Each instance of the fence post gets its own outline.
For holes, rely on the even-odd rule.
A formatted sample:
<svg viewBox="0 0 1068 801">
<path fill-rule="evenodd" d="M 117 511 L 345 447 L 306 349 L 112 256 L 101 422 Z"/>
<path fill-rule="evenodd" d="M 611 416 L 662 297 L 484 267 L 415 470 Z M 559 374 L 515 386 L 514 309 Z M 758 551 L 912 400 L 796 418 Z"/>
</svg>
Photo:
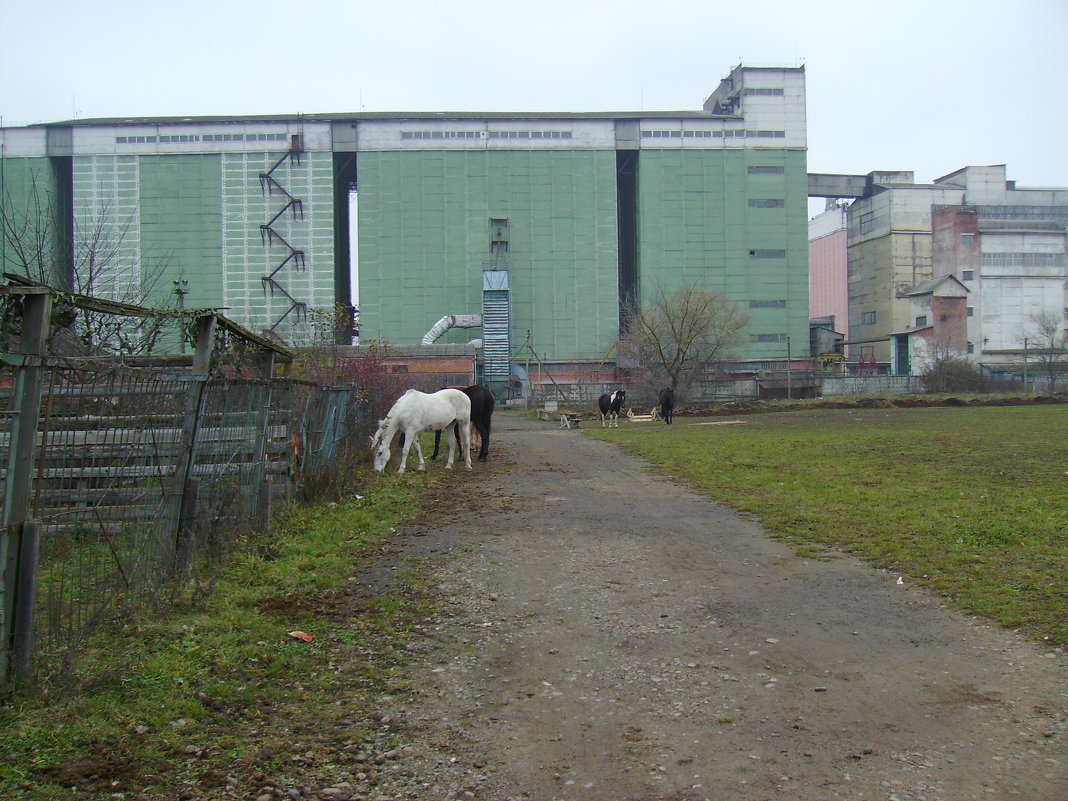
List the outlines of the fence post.
<svg viewBox="0 0 1068 801">
<path fill-rule="evenodd" d="M 263 401 L 254 454 L 255 469 L 253 486 L 258 487 L 257 498 L 257 514 L 265 527 L 269 517 L 270 487 L 268 486 L 265 503 L 263 485 L 267 484 L 266 473 L 267 446 L 270 432 L 270 413 L 271 409 L 275 355 L 273 351 L 266 351 L 261 354 L 261 378 L 264 382 Z"/>
<path fill-rule="evenodd" d="M 21 573 L 23 531 L 21 524 L 27 519 L 33 472 L 33 456 L 39 422 L 44 369 L 43 358 L 46 354 L 53 295 L 47 290 L 24 292 L 22 330 L 17 352 L 27 357 L 14 369 L 13 406 L 15 414 L 10 436 L 3 509 L 0 515 L 0 683 L 5 683 L 12 677 L 14 621 L 20 610 L 20 584 L 34 579 Z"/>
<path fill-rule="evenodd" d="M 19 561 L 19 577 L 16 589 L 15 610 L 13 621 L 12 644 L 12 673 L 15 679 L 25 679 L 30 676 L 32 663 L 34 624 L 34 609 L 40 552 L 40 524 L 36 521 L 26 521 L 20 524 L 21 534 Z"/>
<path fill-rule="evenodd" d="M 191 561 L 194 533 L 194 529 L 199 499 L 199 492 L 200 482 L 196 479 L 190 479 L 186 483 L 182 501 L 182 505 L 184 509 L 183 523 L 177 534 L 174 564 L 175 572 L 180 576 L 184 576 L 188 571 Z"/>
<path fill-rule="evenodd" d="M 175 566 L 180 570 L 184 568 L 178 561 L 186 558 L 183 554 L 183 542 L 195 523 L 196 499 L 191 497 L 188 486 L 195 460 L 194 453 L 208 376 L 210 372 L 217 318 L 213 313 L 199 316 L 197 323 L 197 341 L 191 373 L 192 382 L 186 402 L 179 453 L 172 490 L 178 499 L 173 527 L 175 542 Z"/>
</svg>

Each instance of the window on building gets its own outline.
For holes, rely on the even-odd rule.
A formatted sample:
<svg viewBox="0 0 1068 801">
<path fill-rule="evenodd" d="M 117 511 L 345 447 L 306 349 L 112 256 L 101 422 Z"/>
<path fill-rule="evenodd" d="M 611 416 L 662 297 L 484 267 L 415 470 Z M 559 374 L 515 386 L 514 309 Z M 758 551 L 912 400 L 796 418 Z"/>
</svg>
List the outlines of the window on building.
<svg viewBox="0 0 1068 801">
<path fill-rule="evenodd" d="M 971 245 L 974 243 L 975 233 L 961 233 L 961 241 L 963 245 Z"/>
<path fill-rule="evenodd" d="M 867 212 L 859 216 L 859 233 L 862 234 L 868 233 L 874 230 L 875 226 L 875 212 Z"/>
<path fill-rule="evenodd" d="M 752 342 L 786 342 L 788 336 L 784 333 L 774 333 L 770 334 L 760 334 L 752 335 Z"/>
<path fill-rule="evenodd" d="M 927 316 L 917 316 L 915 319 L 915 326 L 918 327 L 927 326 Z"/>
<path fill-rule="evenodd" d="M 749 256 L 755 258 L 785 258 L 786 254 L 786 250 L 772 249 L 756 249 L 749 251 Z"/>
<path fill-rule="evenodd" d="M 786 300 L 749 300 L 749 308 L 786 308 Z"/>
<path fill-rule="evenodd" d="M 972 354 L 970 353 L 974 353 L 974 343 L 968 342 L 967 345 L 967 353 Z"/>
<path fill-rule="evenodd" d="M 873 311 L 862 312 L 862 325 L 871 325 L 876 323 L 877 319 L 877 313 Z"/>
<path fill-rule="evenodd" d="M 752 198 L 748 200 L 748 206 L 754 208 L 781 208 L 785 206 L 785 199 L 769 198 Z"/>
<path fill-rule="evenodd" d="M 748 166 L 747 170 L 748 174 L 756 175 L 761 174 L 784 174 L 784 166 L 756 165 Z"/>
<path fill-rule="evenodd" d="M 962 280 L 967 281 L 974 280 L 974 270 L 962 270 Z"/>
<path fill-rule="evenodd" d="M 1063 267 L 1068 261 L 1063 253 L 1027 252 L 999 252 L 997 253 L 983 253 L 982 257 L 984 266 L 1033 267 Z"/>
<path fill-rule="evenodd" d="M 974 307 L 968 305 L 967 310 L 967 316 L 969 317 L 973 317 L 974 315 Z"/>
<path fill-rule="evenodd" d="M 775 96 L 784 96 L 784 88 L 763 88 L 751 87 L 744 89 L 743 93 L 748 96 L 752 95 Z"/>
</svg>

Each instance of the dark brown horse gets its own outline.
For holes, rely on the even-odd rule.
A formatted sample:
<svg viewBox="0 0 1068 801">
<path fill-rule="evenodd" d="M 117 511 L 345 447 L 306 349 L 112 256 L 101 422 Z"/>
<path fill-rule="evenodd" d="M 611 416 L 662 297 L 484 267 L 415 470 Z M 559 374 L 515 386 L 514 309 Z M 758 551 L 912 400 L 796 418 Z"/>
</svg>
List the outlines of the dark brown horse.
<svg viewBox="0 0 1068 801">
<path fill-rule="evenodd" d="M 478 384 L 461 389 L 471 399 L 471 422 L 481 439 L 481 443 L 478 461 L 484 462 L 488 461 L 491 420 L 495 405 L 495 400 L 491 390 Z M 441 433 L 439 430 L 435 435 L 435 445 L 432 459 L 437 457 Z"/>
<path fill-rule="evenodd" d="M 671 424 L 673 419 L 673 413 L 675 406 L 675 400 L 674 391 L 669 387 L 661 390 L 659 394 L 659 399 L 660 412 L 666 424 Z"/>
</svg>

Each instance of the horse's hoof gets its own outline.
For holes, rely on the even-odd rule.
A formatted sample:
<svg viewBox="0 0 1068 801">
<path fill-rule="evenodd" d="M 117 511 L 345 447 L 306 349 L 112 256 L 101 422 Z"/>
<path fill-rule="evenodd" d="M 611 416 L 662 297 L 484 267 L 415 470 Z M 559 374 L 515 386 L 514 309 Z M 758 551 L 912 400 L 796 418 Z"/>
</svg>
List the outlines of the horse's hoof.
<svg viewBox="0 0 1068 801">
<path fill-rule="evenodd" d="M 478 462 L 486 462 L 488 461 L 488 457 L 486 456 L 482 456 L 478 457 Z"/>
</svg>

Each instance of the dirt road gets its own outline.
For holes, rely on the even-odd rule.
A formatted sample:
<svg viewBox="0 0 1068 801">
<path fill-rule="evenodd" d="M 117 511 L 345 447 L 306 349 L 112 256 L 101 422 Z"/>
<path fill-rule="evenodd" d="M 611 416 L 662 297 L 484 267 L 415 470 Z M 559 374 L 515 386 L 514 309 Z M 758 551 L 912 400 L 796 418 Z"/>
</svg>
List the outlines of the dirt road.
<svg viewBox="0 0 1068 801">
<path fill-rule="evenodd" d="M 971 799 L 1068 800 L 1068 657 L 945 608 L 925 591 L 843 555 L 824 561 L 804 560 L 763 534 L 759 525 L 645 470 L 640 462 L 579 432 L 498 413 L 489 463 L 454 477 L 467 498 L 456 508 L 400 534 L 394 560 L 427 554 L 450 555 L 443 565 L 447 601 L 442 615 L 412 643 L 415 694 L 384 700 L 384 718 L 403 743 L 394 773 L 371 798 L 569 799 L 631 801 L 710 799 L 717 801 L 862 799 L 967 801 Z"/>
</svg>

